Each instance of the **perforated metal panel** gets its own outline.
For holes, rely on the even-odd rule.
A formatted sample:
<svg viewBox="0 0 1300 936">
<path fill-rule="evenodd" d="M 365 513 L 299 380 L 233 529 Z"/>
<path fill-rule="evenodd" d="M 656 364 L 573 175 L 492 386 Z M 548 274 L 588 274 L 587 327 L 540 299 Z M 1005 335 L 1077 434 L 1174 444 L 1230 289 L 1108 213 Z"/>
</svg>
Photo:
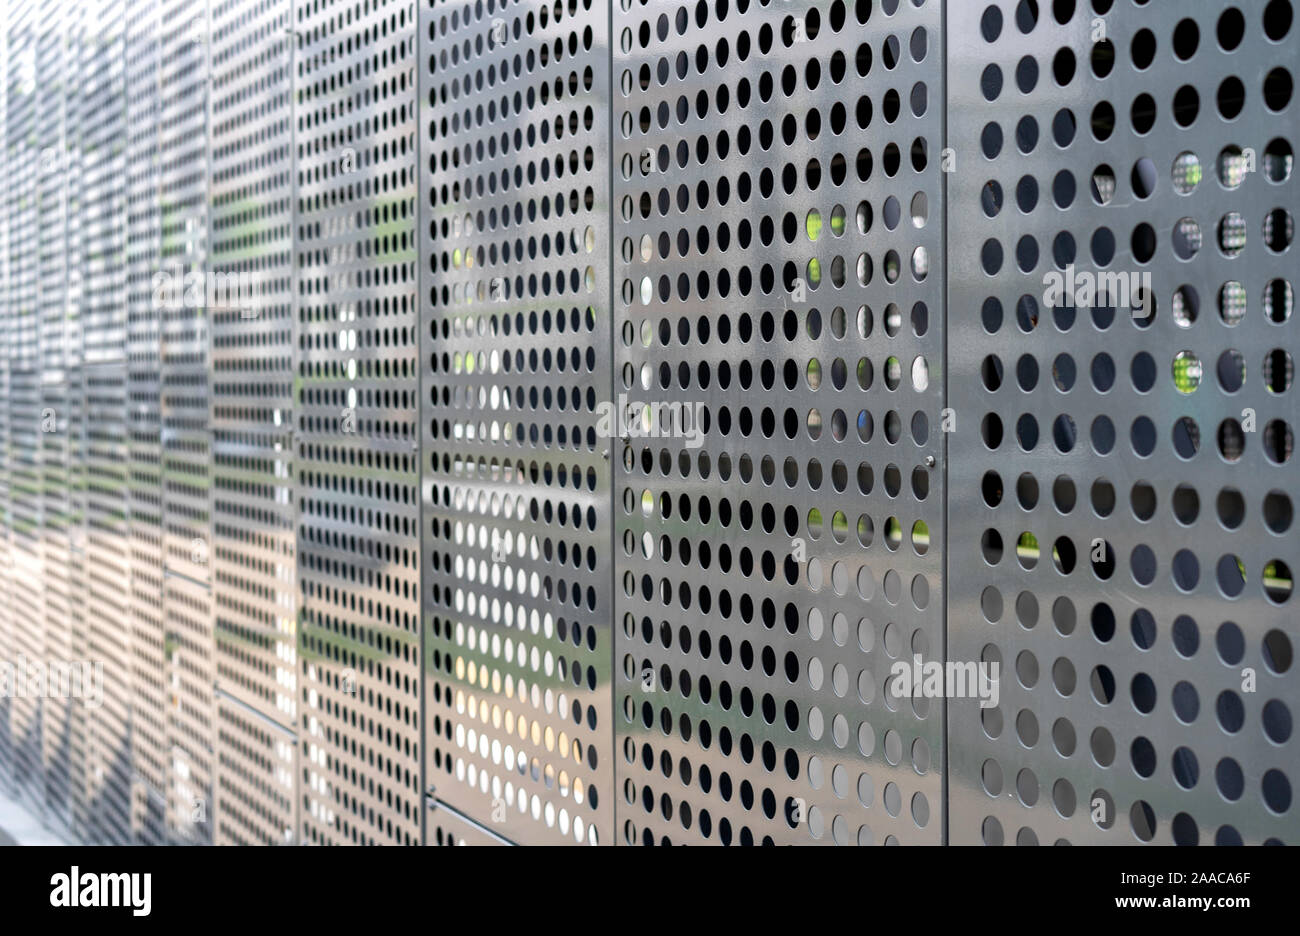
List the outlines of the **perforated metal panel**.
<svg viewBox="0 0 1300 936">
<path fill-rule="evenodd" d="M 211 414 L 209 357 L 212 308 L 206 283 L 210 253 L 208 153 L 211 29 L 205 0 L 163 0 L 159 24 L 160 42 L 159 198 L 161 205 L 161 273 L 185 285 L 181 301 L 166 293 L 161 307 L 161 403 L 163 603 L 167 628 L 169 714 L 167 755 L 172 776 L 167 791 L 169 832 L 177 842 L 203 844 L 211 842 L 215 660 L 209 556 L 211 552 Z"/>
<path fill-rule="evenodd" d="M 41 539 L 41 413 L 39 303 L 40 213 L 38 196 L 42 189 L 37 59 L 40 4 L 33 2 L 12 8 L 8 24 L 9 72 L 6 163 L 10 178 L 7 216 L 11 275 L 8 282 L 9 480 L 6 524 L 10 548 L 9 604 L 12 621 L 10 652 L 14 661 L 43 659 L 43 547 Z M 9 703 L 13 777 L 18 789 L 43 802 L 41 699 L 16 692 Z"/>
<path fill-rule="evenodd" d="M 9 384 L 9 368 L 7 355 L 0 355 L 0 654 L 5 659 L 12 659 L 13 621 L 9 598 L 12 576 L 10 560 L 8 507 L 9 501 L 10 422 L 8 400 Z M 5 211 L 4 223 L 0 223 L 0 341 L 8 342 L 12 312 L 9 284 L 10 261 L 9 220 L 11 191 L 9 179 L 0 179 L 0 201 Z M 10 95 L 10 55 L 9 8 L 0 8 L 0 146 L 3 150 L 6 166 L 10 165 L 11 150 L 7 124 L 7 114 Z M 9 697 L 0 698 L 0 776 L 8 787 L 12 783 L 13 753 L 10 716 L 11 702 Z"/>
<path fill-rule="evenodd" d="M 970 0 L 617 0 L 16 0 L 0 16 L 0 664 L 103 664 L 102 705 L 44 691 L 0 691 L 0 777 L 55 830 L 91 842 L 266 844 L 1258 843 L 1296 840 L 1293 641 L 1294 379 L 1294 0 Z M 908 692 L 901 675 L 938 664 L 951 675 L 997 664 L 996 697 L 980 682 Z"/>
<path fill-rule="evenodd" d="M 80 156 L 83 185 L 83 444 L 85 474 L 84 556 L 82 628 L 85 644 L 78 658 L 102 662 L 103 704 L 87 709 L 85 801 L 77 824 L 101 842 L 131 843 L 131 626 L 129 614 L 130 552 L 128 494 L 129 473 L 127 377 L 127 285 L 125 259 L 127 219 L 127 164 L 124 2 L 117 0 L 92 8 L 84 23 L 80 48 L 84 96 Z"/>
<path fill-rule="evenodd" d="M 263 715 L 256 709 L 218 692 L 216 703 L 215 757 L 216 761 L 215 813 L 213 817 L 214 844 L 247 845 L 289 845 L 294 841 L 296 746 L 296 734 L 278 722 Z"/>
<path fill-rule="evenodd" d="M 422 250 L 428 272 L 422 320 L 424 384 L 421 407 L 425 452 L 426 771 L 433 793 L 515 843 L 609 843 L 613 829 L 610 695 L 611 621 L 608 433 L 600 420 L 610 384 L 608 302 L 608 18 L 594 3 L 488 3 L 472 7 L 444 2 L 421 7 L 421 36 L 432 52 L 421 59 Z"/>
<path fill-rule="evenodd" d="M 616 15 L 616 385 L 633 423 L 617 447 L 619 841 L 634 843 L 938 842 L 942 834 L 943 713 L 940 705 L 886 697 L 890 662 L 914 653 L 942 660 L 942 338 L 940 156 L 942 50 L 939 5 L 897 4 L 622 4 Z M 672 430 L 657 409 L 685 404 L 685 433 Z"/>
<path fill-rule="evenodd" d="M 36 309 L 40 322 L 40 481 L 43 609 L 41 659 L 49 664 L 68 663 L 77 658 L 73 623 L 77 558 L 73 553 L 75 475 L 80 469 L 78 446 L 82 425 L 80 390 L 80 236 L 70 229 L 70 218 L 78 217 L 79 125 L 74 112 L 69 120 L 69 106 L 76 107 L 77 40 L 72 7 L 59 0 L 43 0 L 35 50 L 37 118 L 36 137 L 42 144 L 42 168 L 36 188 L 38 269 Z M 72 786 L 84 768 L 84 749 L 79 722 L 83 711 L 70 699 L 49 694 L 41 700 L 45 803 L 59 822 L 70 822 Z"/>
<path fill-rule="evenodd" d="M 988 659 L 1003 666 L 1000 705 L 951 707 L 952 841 L 960 843 L 1252 843 L 1296 840 L 1295 782 L 1292 570 L 1300 563 L 1293 529 L 1295 392 L 1291 387 L 1295 105 L 1291 98 L 1296 43 L 1290 3 L 950 3 L 950 132 L 958 148 L 958 170 L 950 178 L 951 261 L 951 397 L 960 429 L 951 437 L 950 654 L 957 659 Z M 1110 302 L 1087 296 L 1082 281 L 1099 273 L 1136 274 L 1150 305 L 1107 283 Z M 1074 287 L 1044 278 L 1073 266 Z M 1052 284 L 1075 296 L 1073 305 L 1046 294 Z"/>
<path fill-rule="evenodd" d="M 166 668 L 168 645 L 163 609 L 163 583 L 160 383 L 161 313 L 154 302 L 156 275 L 161 273 L 161 206 L 159 198 L 159 122 L 161 118 L 158 89 L 161 50 L 158 0 L 126 0 L 125 70 L 127 86 L 127 229 L 126 258 L 127 282 L 128 418 L 130 563 L 132 794 L 132 833 L 135 844 L 166 843 L 166 801 L 169 771 L 167 728 L 169 713 Z"/>
<path fill-rule="evenodd" d="M 300 677 L 302 768 L 299 783 L 302 841 L 307 844 L 415 844 L 421 840 L 418 427 L 415 192 L 415 10 L 412 2 L 327 2 L 295 7 L 295 144 L 297 159 L 297 339 L 295 357 L 295 469 L 299 483 Z"/>
<path fill-rule="evenodd" d="M 279 844 L 296 835 L 294 734 L 298 707 L 295 521 L 292 467 L 292 260 L 293 176 L 291 95 L 293 45 L 288 1 L 250 6 L 229 0 L 212 9 L 212 272 L 226 278 L 212 317 L 213 547 L 209 559 L 213 576 L 218 703 L 216 843 Z"/>
</svg>

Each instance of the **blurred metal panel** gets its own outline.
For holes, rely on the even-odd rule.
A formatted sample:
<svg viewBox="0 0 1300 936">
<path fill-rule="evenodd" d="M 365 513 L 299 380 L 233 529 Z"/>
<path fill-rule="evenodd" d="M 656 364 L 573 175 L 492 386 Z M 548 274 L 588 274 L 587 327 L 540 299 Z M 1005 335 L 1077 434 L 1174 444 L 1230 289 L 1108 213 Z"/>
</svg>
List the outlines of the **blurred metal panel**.
<svg viewBox="0 0 1300 936">
<path fill-rule="evenodd" d="M 3 216 L 0 220 L 0 346 L 9 347 L 10 324 L 14 317 L 10 288 L 11 262 L 10 250 L 11 194 L 21 190 L 19 182 L 10 180 L 15 152 L 10 145 L 7 116 L 10 93 L 10 6 L 0 7 L 0 148 L 8 171 L 0 175 L 0 203 L 3 207 Z M 7 353 L 0 356 L 0 660 L 13 660 L 12 635 L 13 620 L 10 599 L 13 578 L 10 559 L 9 484 L 10 441 L 9 360 Z M 13 754 L 11 731 L 11 695 L 0 696 L 0 777 L 7 785 L 12 782 Z"/>
<path fill-rule="evenodd" d="M 293 732 L 261 712 L 218 690 L 216 701 L 217 722 L 215 743 L 217 763 L 214 808 L 214 845 L 284 845 L 293 843 L 295 807 L 296 738 Z"/>
<path fill-rule="evenodd" d="M 609 343 L 608 12 L 601 4 L 583 0 L 568 4 L 526 3 L 458 9 L 421 5 L 421 44 L 421 252 L 428 275 L 421 332 L 423 366 L 425 643 L 426 647 L 425 750 L 427 777 L 435 795 L 503 837 L 520 844 L 613 843 L 611 688 L 610 440 L 600 427 L 610 387 Z"/>
<path fill-rule="evenodd" d="M 376 0 L 362 8 L 341 1 L 295 6 L 294 90 L 297 203 L 294 244 L 297 272 L 294 424 L 298 511 L 301 798 L 301 841 L 305 844 L 419 844 L 423 818 L 420 752 L 419 503 L 415 192 L 415 11 L 413 2 Z"/>
<path fill-rule="evenodd" d="M 88 10 L 80 45 L 83 96 L 80 156 L 83 185 L 83 273 L 84 525 L 85 570 L 81 580 L 85 599 L 77 627 L 85 642 L 84 661 L 102 665 L 102 700 L 87 712 L 85 804 L 73 827 L 101 842 L 131 843 L 132 755 L 130 733 L 131 685 L 129 519 L 129 445 L 127 419 L 127 286 L 125 258 L 127 227 L 127 93 L 125 73 L 125 0 L 112 0 Z"/>
<path fill-rule="evenodd" d="M 43 659 L 44 613 L 41 480 L 41 418 L 39 286 L 40 224 L 39 199 L 45 167 L 55 165 L 48 152 L 43 165 L 40 138 L 37 55 L 41 32 L 40 4 L 34 0 L 9 9 L 8 30 L 9 65 L 7 110 L 6 173 L 8 177 L 9 262 L 7 355 L 9 384 L 9 479 L 6 521 L 10 552 L 9 600 L 12 625 L 10 649 L 15 667 Z M 40 699 L 16 691 L 9 704 L 9 728 L 12 746 L 12 776 L 18 791 L 44 803 Z"/>
<path fill-rule="evenodd" d="M 163 587 L 160 381 L 161 311 L 154 303 L 156 277 L 162 273 L 161 205 L 159 198 L 159 70 L 161 50 L 158 0 L 126 0 L 125 24 L 127 237 L 125 258 L 127 291 L 128 490 L 130 587 L 131 709 L 132 833 L 135 844 L 163 844 L 167 840 L 165 810 L 169 758 L 167 752 L 166 628 L 163 615 Z"/>
<path fill-rule="evenodd" d="M 211 556 L 218 691 L 252 710 L 219 699 L 215 739 L 218 762 L 215 842 L 279 844 L 296 834 L 293 744 L 298 703 L 294 484 L 292 470 L 292 262 L 293 170 L 291 95 L 292 42 L 289 0 L 258 5 L 230 0 L 212 6 L 211 223 L 211 270 L 216 282 L 216 303 L 209 309 L 212 325 L 213 538 Z"/>
<path fill-rule="evenodd" d="M 75 659 L 74 606 L 74 475 L 79 461 L 78 440 L 81 432 L 79 302 L 79 227 L 75 224 L 79 162 L 76 113 L 68 113 L 77 80 L 73 8 L 61 0 L 41 0 L 36 48 L 37 102 L 36 143 L 41 147 L 43 166 L 35 191 L 38 217 L 37 313 L 39 317 L 40 369 L 40 481 L 43 605 L 41 662 L 52 675 L 56 664 L 70 664 Z M 41 701 L 46 805 L 54 822 L 70 823 L 73 775 L 80 772 L 83 753 L 74 701 L 47 686 Z"/>
<path fill-rule="evenodd" d="M 671 5 L 620 3 L 615 15 L 615 381 L 627 425 L 615 447 L 619 842 L 632 843 L 937 843 L 943 838 L 943 710 L 939 702 L 890 696 L 890 667 L 897 660 L 943 661 L 943 339 L 941 161 L 943 47 L 940 3 Z"/>
<path fill-rule="evenodd" d="M 88 745 L 91 718 L 97 706 L 99 682 L 91 659 L 85 609 L 86 596 L 87 428 L 85 389 L 86 382 L 84 340 L 85 278 L 87 267 L 85 219 L 87 215 L 84 142 L 87 128 L 84 50 L 89 32 L 93 29 L 92 14 L 97 11 L 65 0 L 58 8 L 64 37 L 60 71 L 61 144 L 69 159 L 63 178 L 62 256 L 64 303 L 61 328 L 65 380 L 60 392 L 68 412 L 69 432 L 63 443 L 63 490 L 57 512 L 59 533 L 66 546 L 65 578 L 62 587 L 62 609 L 65 619 L 64 657 L 51 663 L 67 721 L 57 756 L 66 759 L 67 778 L 61 811 L 62 825 L 74 834 L 88 828 L 90 767 Z"/>
<path fill-rule="evenodd" d="M 949 117 L 958 170 L 950 176 L 951 264 L 951 393 L 959 430 L 951 437 L 950 654 L 1002 666 L 999 705 L 951 707 L 951 836 L 954 843 L 1294 843 L 1300 835 L 1300 814 L 1290 805 L 1296 774 L 1293 577 L 1300 561 L 1294 529 L 1296 392 L 1292 386 L 1296 111 L 1292 93 L 1296 40 L 1290 4 L 1037 3 L 949 3 Z"/>
<path fill-rule="evenodd" d="M 167 622 L 168 706 L 168 747 L 164 764 L 167 772 L 167 824 L 169 839 L 175 844 L 211 844 L 213 785 L 215 778 L 213 735 L 215 728 L 215 703 L 213 685 L 210 591 L 205 585 L 169 572 L 165 577 L 163 599 Z"/>
<path fill-rule="evenodd" d="M 204 844 L 211 842 L 215 666 L 209 562 L 211 547 L 211 417 L 209 360 L 213 281 L 210 275 L 208 133 L 210 29 L 206 0 L 163 0 L 160 19 L 160 58 L 159 187 L 163 289 L 153 297 L 161 312 L 160 398 L 161 416 L 164 594 L 163 604 L 167 626 L 170 714 L 168 745 L 173 774 L 168 787 L 168 826 L 178 842 Z"/>
</svg>

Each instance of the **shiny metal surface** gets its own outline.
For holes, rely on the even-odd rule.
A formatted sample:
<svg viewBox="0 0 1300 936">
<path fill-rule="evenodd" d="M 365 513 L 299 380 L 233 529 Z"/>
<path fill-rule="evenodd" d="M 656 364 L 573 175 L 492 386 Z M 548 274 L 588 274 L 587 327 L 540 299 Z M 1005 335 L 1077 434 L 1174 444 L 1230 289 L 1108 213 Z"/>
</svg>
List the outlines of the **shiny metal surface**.
<svg viewBox="0 0 1300 936">
<path fill-rule="evenodd" d="M 294 467 L 298 484 L 300 746 L 303 766 L 299 779 L 301 841 L 305 844 L 419 844 L 424 816 L 421 780 L 419 465 L 415 211 L 416 198 L 415 11 L 412 2 L 382 1 L 362 7 L 352 4 L 295 4 L 294 108 L 297 193 L 295 229 L 297 334 L 294 358 Z"/>
<path fill-rule="evenodd" d="M 615 444 L 619 842 L 632 843 L 836 843 L 939 842 L 942 836 L 943 714 L 941 706 L 885 697 L 891 661 L 915 653 L 943 658 L 942 289 L 940 174 L 942 47 L 939 4 L 830 5 L 744 3 L 687 7 L 622 2 L 615 14 L 616 386 L 640 417 L 647 405 L 686 403 L 703 418 L 703 436 L 640 439 L 635 428 Z"/>
<path fill-rule="evenodd" d="M 213 824 L 213 843 L 219 845 L 287 845 L 295 842 L 296 790 L 294 781 L 296 769 L 296 736 L 294 732 L 257 710 L 218 690 L 215 701 L 217 723 L 214 742 L 216 763 Z"/>
<path fill-rule="evenodd" d="M 163 275 L 181 276 L 187 288 L 182 303 L 165 301 L 161 310 L 160 390 L 162 513 L 163 607 L 166 622 L 169 719 L 166 756 L 172 777 L 167 790 L 169 831 L 181 843 L 211 843 L 215 659 L 210 568 L 211 538 L 211 409 L 210 334 L 212 314 L 206 294 L 190 296 L 192 277 L 205 277 L 210 257 L 210 207 L 208 169 L 209 97 L 212 36 L 206 0 L 162 0 L 159 25 L 160 42 L 159 195 L 161 210 L 161 261 Z"/>
<path fill-rule="evenodd" d="M 168 641 L 163 606 L 160 379 L 161 311 L 153 302 L 155 275 L 162 272 L 161 202 L 159 196 L 159 123 L 161 116 L 158 88 L 161 49 L 158 0 L 127 0 L 125 63 L 128 137 L 126 144 L 127 201 L 126 264 L 127 289 L 128 487 L 130 594 L 131 699 L 132 839 L 136 844 L 164 844 L 168 841 L 166 805 L 171 770 L 167 734 L 170 705 L 167 686 Z"/>
<path fill-rule="evenodd" d="M 76 658 L 73 617 L 76 612 L 72 587 L 77 563 L 72 551 L 74 476 L 80 464 L 78 446 L 83 427 L 80 396 L 81 355 L 79 275 L 80 265 L 80 231 L 69 221 L 78 215 L 79 162 L 70 157 L 63 173 L 43 171 L 35 193 L 39 223 L 37 234 L 38 266 L 36 313 L 39 321 L 41 433 L 39 437 L 41 538 L 42 542 L 42 659 L 67 662 Z M 50 78 L 36 87 L 36 137 L 52 143 L 59 154 L 76 153 L 79 122 L 68 111 L 76 106 L 73 94 L 78 74 L 75 35 L 69 44 L 69 12 L 60 0 L 42 0 L 39 19 L 54 27 L 37 32 L 35 54 L 36 73 Z M 71 786 L 84 770 L 81 713 L 71 700 L 48 696 L 41 700 L 41 723 L 46 806 L 60 822 L 71 818 Z"/>
<path fill-rule="evenodd" d="M 13 617 L 8 587 L 12 579 L 8 505 L 9 501 L 9 468 L 11 444 L 9 402 L 9 360 L 7 355 L 0 355 L 0 515 L 5 519 L 0 531 L 0 586 L 0 641 L 0 653 L 6 658 L 13 658 Z M 12 202 L 11 181 L 0 178 L 0 204 L 4 205 L 5 223 L 0 224 L 0 339 L 7 347 L 13 315 L 12 310 L 10 234 Z M 17 160 L 11 160 L 7 116 L 9 110 L 10 88 L 11 11 L 7 7 L 0 11 L 0 138 L 6 158 L 6 166 L 13 172 L 17 172 Z M 12 699 L 6 696 L 0 699 L 0 776 L 9 787 L 13 780 L 14 752 L 11 730 Z"/>
<path fill-rule="evenodd" d="M 85 93 L 82 114 L 81 168 L 83 183 L 83 368 L 85 489 L 83 607 L 86 643 L 80 657 L 104 662 L 103 706 L 87 711 L 86 792 L 79 824 L 105 842 L 130 843 L 132 838 L 131 666 L 128 395 L 127 368 L 127 125 L 126 75 L 122 67 L 126 39 L 124 1 L 99 6 L 85 25 L 80 50 Z"/>
<path fill-rule="evenodd" d="M 8 227 L 9 269 L 6 310 L 7 324 L 9 451 L 6 526 L 10 555 L 7 593 L 11 617 L 9 653 L 14 660 L 44 658 L 44 610 L 42 518 L 40 304 L 40 232 L 42 199 L 51 187 L 43 178 L 40 149 L 33 144 L 40 140 L 40 102 L 35 89 L 40 3 L 30 3 L 10 10 L 7 23 L 10 66 L 6 117 L 7 163 L 14 168 L 9 183 Z M 42 749 L 42 699 L 15 693 L 8 701 L 12 778 L 16 785 L 44 802 L 44 778 Z"/>
<path fill-rule="evenodd" d="M 460 9 L 422 4 L 420 33 L 436 52 L 421 60 L 421 255 L 427 267 L 421 317 L 425 618 L 425 744 L 427 781 L 433 794 L 514 842 L 604 844 L 613 838 L 611 676 L 610 440 L 598 428 L 609 385 L 608 18 L 598 4 L 587 1 L 552 5 L 488 4 Z"/>
<path fill-rule="evenodd" d="M 229 2 L 212 6 L 211 203 L 212 270 L 236 278 L 211 313 L 213 471 L 211 552 L 217 689 L 239 703 L 218 700 L 216 843 L 281 844 L 297 835 L 295 739 L 298 713 L 297 608 L 293 451 L 293 131 L 291 110 L 293 45 L 288 1 L 252 6 Z M 262 718 L 239 711 L 242 703 Z"/>
<path fill-rule="evenodd" d="M 995 659 L 1003 668 L 999 706 L 950 705 L 951 840 L 955 843 L 1294 843 L 1300 828 L 1291 800 L 1297 765 L 1291 726 L 1298 699 L 1292 656 L 1295 615 L 1290 583 L 1300 559 L 1290 517 L 1297 485 L 1289 438 L 1267 427 L 1296 426 L 1297 404 L 1290 371 L 1294 250 L 1270 249 L 1268 230 L 1276 208 L 1289 238 L 1298 192 L 1291 159 L 1266 155 L 1294 151 L 1296 106 L 1276 69 L 1296 70 L 1291 4 L 1223 4 L 997 3 L 949 4 L 949 129 L 959 160 L 950 180 L 950 397 L 959 429 L 950 437 L 949 646 L 953 659 Z M 1043 275 L 1073 261 L 1079 270 L 1150 273 L 1154 319 L 1121 308 L 1047 308 Z M 1251 411 L 1257 424 L 1237 456 L 1228 429 Z M 1257 153 L 1255 171 L 1234 175 L 1231 146 Z M 1238 214 L 1245 245 L 1232 254 Z M 1269 282 L 1278 282 L 1278 303 L 1267 301 Z"/>
<path fill-rule="evenodd" d="M 1294 490 L 1295 25 L 1293 0 L 970 0 L 612 0 L 16 0 L 0 12 L 0 663 L 103 664 L 102 705 L 50 692 L 0 692 L 0 780 L 54 829 L 106 844 L 1227 844 L 1295 841 Z M 912 661 L 999 665 L 997 700 L 895 693 Z M 1071 263 L 1073 274 L 1132 273 L 1155 305 L 1066 303 L 1045 294 Z"/>
</svg>

